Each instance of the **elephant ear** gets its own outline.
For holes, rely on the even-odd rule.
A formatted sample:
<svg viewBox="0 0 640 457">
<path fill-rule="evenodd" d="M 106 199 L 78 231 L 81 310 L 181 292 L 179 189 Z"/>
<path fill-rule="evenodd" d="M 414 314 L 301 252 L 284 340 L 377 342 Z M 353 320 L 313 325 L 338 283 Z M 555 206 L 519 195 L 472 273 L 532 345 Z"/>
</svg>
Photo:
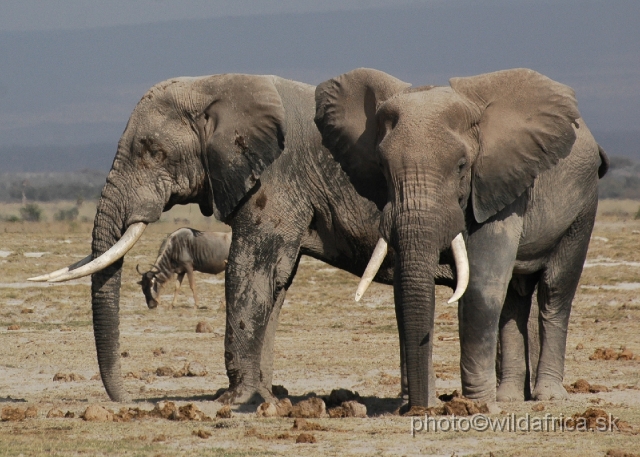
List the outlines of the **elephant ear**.
<svg viewBox="0 0 640 457">
<path fill-rule="evenodd" d="M 208 105 L 196 118 L 196 125 L 200 139 L 204 162 L 209 174 L 209 183 L 213 196 L 213 207 L 208 209 L 220 220 L 224 220 L 229 216 L 251 188 L 256 184 L 262 173 L 273 161 L 277 159 L 284 148 L 285 132 L 285 110 L 272 76 L 236 75 L 214 75 L 194 84 L 193 89 L 207 99 Z"/>
<path fill-rule="evenodd" d="M 386 203 L 388 197 L 385 177 L 382 171 L 375 151 L 377 134 L 376 111 L 378 105 L 392 96 L 406 89 L 411 85 L 383 72 L 371 69 L 360 68 L 324 82 L 317 86 L 315 95 L 316 101 L 316 111 L 315 122 L 322 136 L 322 143 L 333 155 L 348 175 L 357 192 L 376 203 L 381 210 Z"/>
<path fill-rule="evenodd" d="M 478 135 L 479 154 L 473 166 L 472 183 L 472 204 L 475 217 L 478 222 L 483 222 L 512 202 L 528 188 L 532 186 L 535 179 L 540 173 L 552 167 L 569 154 L 576 137 L 572 124 L 580 117 L 574 91 L 570 88 L 529 69 L 513 69 L 471 77 L 450 79 L 451 87 L 479 107 Z"/>
</svg>

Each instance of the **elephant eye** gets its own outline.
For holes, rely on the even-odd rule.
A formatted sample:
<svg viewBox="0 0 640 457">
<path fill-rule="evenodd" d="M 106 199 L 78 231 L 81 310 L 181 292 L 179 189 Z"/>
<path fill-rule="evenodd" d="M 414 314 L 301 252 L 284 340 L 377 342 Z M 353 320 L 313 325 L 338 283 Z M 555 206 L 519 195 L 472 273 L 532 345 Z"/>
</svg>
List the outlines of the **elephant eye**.
<svg viewBox="0 0 640 457">
<path fill-rule="evenodd" d="M 460 175 L 464 170 L 467 163 L 467 162 L 466 158 L 463 157 L 458 161 L 457 170 Z"/>
</svg>

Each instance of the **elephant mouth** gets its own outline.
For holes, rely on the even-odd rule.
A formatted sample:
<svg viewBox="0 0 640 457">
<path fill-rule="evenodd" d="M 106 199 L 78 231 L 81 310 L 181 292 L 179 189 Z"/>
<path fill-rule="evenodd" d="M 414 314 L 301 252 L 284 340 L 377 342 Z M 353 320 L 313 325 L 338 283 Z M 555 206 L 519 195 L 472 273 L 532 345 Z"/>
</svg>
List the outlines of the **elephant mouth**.
<svg viewBox="0 0 640 457">
<path fill-rule="evenodd" d="M 465 292 L 469 282 L 469 265 L 465 242 L 461 232 L 451 241 L 451 247 L 454 257 L 456 267 L 457 279 L 456 288 L 453 295 L 448 301 L 449 304 L 459 300 Z M 359 301 L 373 280 L 383 262 L 388 250 L 388 245 L 384 238 L 380 238 L 376 246 L 359 284 L 355 296 L 355 302 Z"/>
<path fill-rule="evenodd" d="M 82 260 L 62 269 L 40 276 L 28 278 L 29 281 L 44 282 L 60 282 L 72 280 L 91 275 L 109 266 L 117 261 L 121 258 L 132 248 L 142 235 L 147 226 L 145 222 L 138 222 L 129 226 L 120 240 L 98 258 L 91 260 L 91 254 Z"/>
</svg>

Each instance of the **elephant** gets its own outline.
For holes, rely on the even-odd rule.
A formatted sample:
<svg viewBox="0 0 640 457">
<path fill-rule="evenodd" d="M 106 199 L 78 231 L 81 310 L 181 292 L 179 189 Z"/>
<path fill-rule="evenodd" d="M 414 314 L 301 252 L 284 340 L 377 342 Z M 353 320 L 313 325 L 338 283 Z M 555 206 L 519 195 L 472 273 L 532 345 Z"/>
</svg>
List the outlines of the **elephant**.
<svg viewBox="0 0 640 457">
<path fill-rule="evenodd" d="M 462 392 L 469 399 L 491 401 L 521 401 L 530 395 L 537 400 L 566 398 L 563 380 L 567 330 L 572 301 L 580 278 L 596 214 L 598 180 L 608 169 L 608 159 L 581 118 L 573 89 L 528 69 L 513 69 L 467 77 L 451 78 L 448 86 L 414 86 L 374 69 L 357 69 L 317 85 L 315 121 L 326 145 L 361 193 L 383 208 L 379 230 L 381 239 L 357 293 L 361 295 L 389 245 L 395 252 L 394 296 L 402 351 L 406 359 L 409 406 L 431 407 L 436 401 L 432 356 L 434 333 L 434 278 L 441 254 L 456 239 L 467 247 L 468 285 L 458 303 Z M 527 366 L 527 321 L 535 287 L 539 306 L 540 350 L 535 387 L 530 394 Z M 495 369 L 498 337 L 501 349 L 499 385 Z M 387 194 L 371 192 L 385 188 Z"/>
<path fill-rule="evenodd" d="M 177 275 L 174 293 L 170 308 L 173 309 L 179 290 L 186 273 L 194 299 L 194 307 L 198 309 L 198 298 L 196 293 L 194 271 L 217 275 L 225 270 L 232 237 L 230 232 L 203 232 L 191 228 L 183 227 L 170 234 L 162 243 L 159 249 L 158 255 L 150 271 L 142 272 L 136 267 L 141 279 L 138 283 L 142 288 L 148 308 L 153 309 L 157 307 L 160 302 L 160 297 L 163 287 L 173 276 Z"/>
<path fill-rule="evenodd" d="M 271 390 L 274 340 L 280 309 L 296 272 L 301 255 L 311 256 L 359 276 L 363 273 L 377 242 L 381 211 L 370 199 L 359 194 L 339 163 L 322 144 L 322 138 L 313 121 L 315 113 L 315 87 L 275 76 L 233 75 L 170 79 L 153 86 L 136 105 L 122 136 L 97 209 L 93 232 L 92 253 L 80 262 L 31 280 L 63 281 L 92 274 L 92 304 L 94 332 L 101 378 L 109 397 L 116 402 L 128 399 L 122 383 L 119 355 L 119 293 L 123 256 L 141 235 L 146 225 L 159 219 L 161 212 L 177 204 L 198 203 L 203 214 L 212 215 L 231 226 L 233 234 L 225 277 L 226 314 L 225 361 L 230 387 L 218 400 L 224 403 L 239 403 L 276 400 Z M 393 284 L 394 253 L 390 249 L 374 279 L 385 284 Z M 455 287 L 453 272 L 445 262 L 436 273 L 438 283 Z"/>
</svg>

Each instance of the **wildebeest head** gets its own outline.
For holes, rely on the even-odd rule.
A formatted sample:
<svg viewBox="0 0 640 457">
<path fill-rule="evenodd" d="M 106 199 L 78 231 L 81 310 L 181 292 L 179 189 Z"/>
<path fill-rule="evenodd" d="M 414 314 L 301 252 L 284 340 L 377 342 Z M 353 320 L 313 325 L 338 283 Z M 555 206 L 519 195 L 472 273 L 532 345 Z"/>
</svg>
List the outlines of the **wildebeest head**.
<svg viewBox="0 0 640 457">
<path fill-rule="evenodd" d="M 156 277 L 157 271 L 152 266 L 152 269 L 146 272 L 142 272 L 139 270 L 139 266 L 136 266 L 138 273 L 141 274 L 141 280 L 136 283 L 142 286 L 142 291 L 144 295 L 149 309 L 154 309 L 160 304 L 160 285 Z"/>
</svg>

